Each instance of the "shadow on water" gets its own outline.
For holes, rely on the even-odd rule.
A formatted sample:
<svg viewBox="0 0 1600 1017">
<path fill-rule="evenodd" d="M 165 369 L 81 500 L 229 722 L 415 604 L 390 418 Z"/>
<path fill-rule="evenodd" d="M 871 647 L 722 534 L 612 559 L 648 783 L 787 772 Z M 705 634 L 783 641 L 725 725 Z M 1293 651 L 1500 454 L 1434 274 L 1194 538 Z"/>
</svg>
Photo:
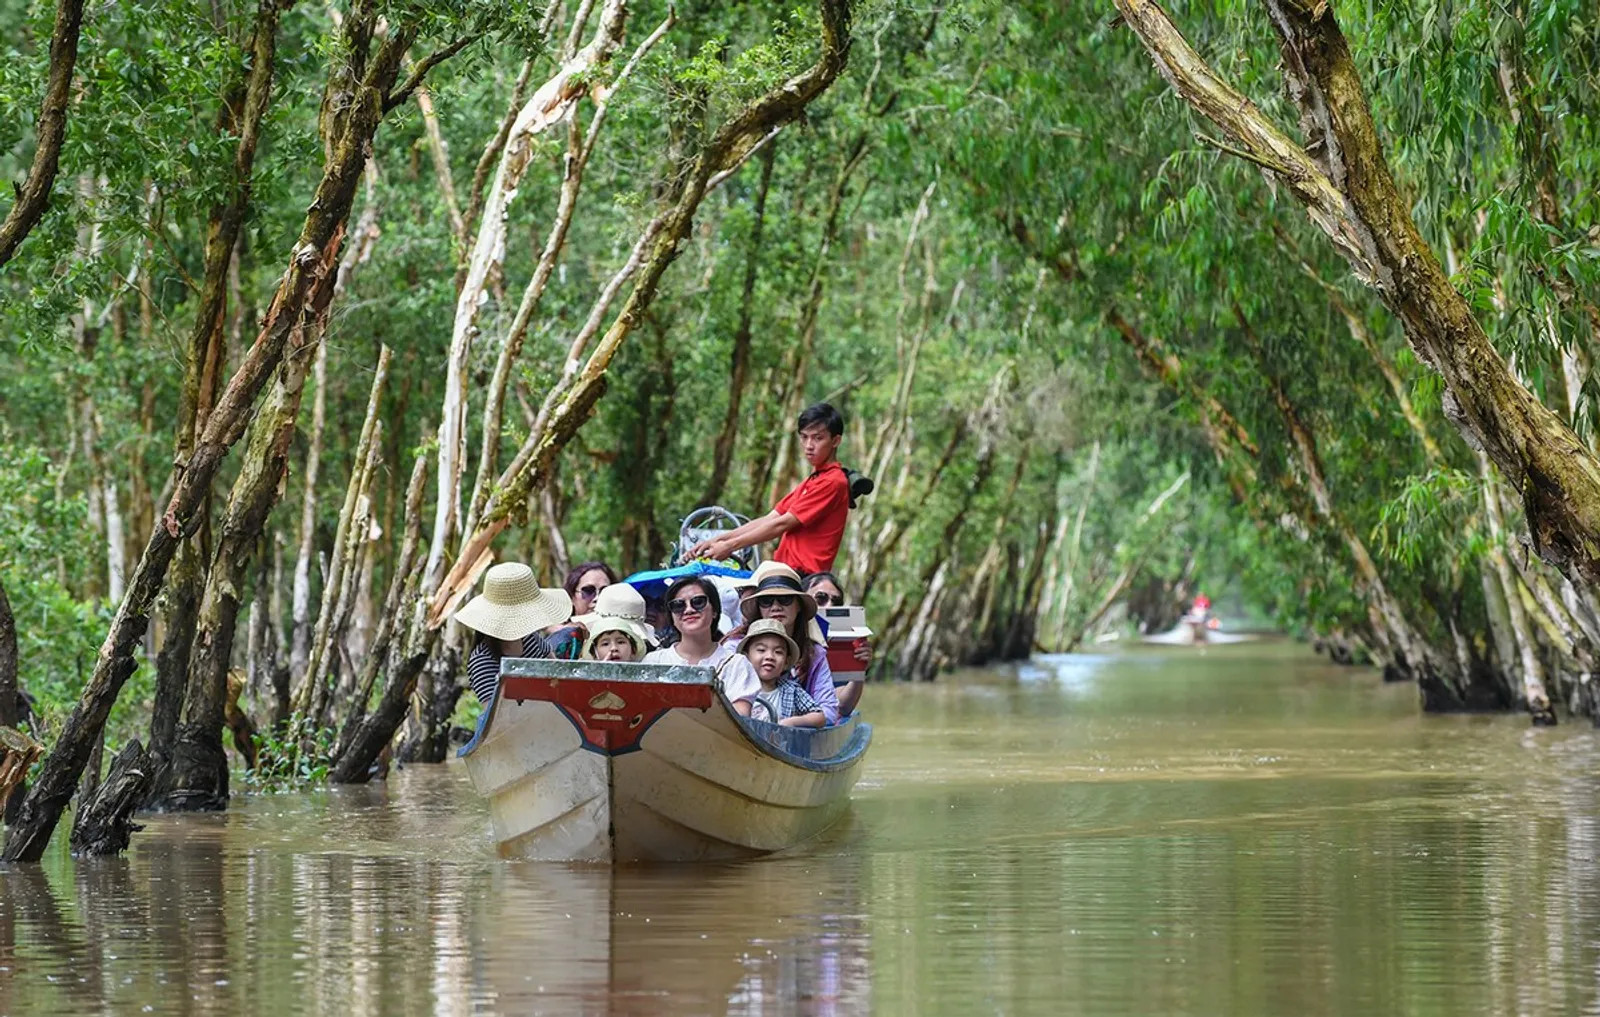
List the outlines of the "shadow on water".
<svg viewBox="0 0 1600 1017">
<path fill-rule="evenodd" d="M 1515 717 L 1420 717 L 1411 690 L 1321 662 L 1292 644 L 1264 643 L 1196 650 L 1140 648 L 1109 654 L 1051 657 L 924 685 L 875 687 L 868 695 L 878 736 L 851 815 L 819 841 L 791 854 L 739 865 L 608 868 L 501 862 L 490 854 L 485 811 L 456 766 L 402 770 L 385 786 L 241 799 L 224 816 L 154 816 L 127 859 L 0 870 L 0 1013 L 698 1014 L 1019 1013 L 1078 1014 L 1600 1014 L 1600 738 L 1577 725 L 1534 733 Z"/>
</svg>

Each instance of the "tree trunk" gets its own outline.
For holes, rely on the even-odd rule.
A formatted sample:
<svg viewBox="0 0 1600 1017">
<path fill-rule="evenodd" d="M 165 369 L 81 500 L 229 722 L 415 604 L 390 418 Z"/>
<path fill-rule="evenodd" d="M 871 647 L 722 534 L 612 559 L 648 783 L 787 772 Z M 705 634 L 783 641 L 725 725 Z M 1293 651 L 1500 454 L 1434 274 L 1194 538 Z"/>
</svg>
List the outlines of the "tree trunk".
<svg viewBox="0 0 1600 1017">
<path fill-rule="evenodd" d="M 396 631 L 405 632 L 402 618 L 414 610 L 418 583 L 414 568 L 421 541 L 421 506 L 427 474 L 427 457 L 419 454 L 414 464 L 405 499 L 405 533 L 373 643 L 365 662 L 363 679 L 351 703 L 342 732 L 331 779 L 337 783 L 365 783 L 372 764 L 391 742 L 404 718 L 426 655 L 393 648 Z M 376 711 L 368 715 L 369 698 L 378 674 L 387 669 L 390 677 Z"/>
<path fill-rule="evenodd" d="M 52 32 L 48 80 L 35 132 L 38 141 L 28 176 L 21 187 L 16 189 L 17 201 L 0 227 L 0 267 L 8 262 L 29 233 L 44 215 L 58 170 L 60 155 L 64 140 L 84 5 L 83 0 L 59 0 Z"/>
<path fill-rule="evenodd" d="M 230 186 L 222 202 L 210 209 L 204 255 L 204 277 L 186 353 L 174 455 L 175 477 L 181 477 L 194 451 L 195 436 L 205 430 L 216 399 L 224 336 L 229 270 L 250 201 L 254 160 L 271 95 L 280 4 L 265 0 L 259 4 L 250 42 L 250 63 L 227 85 L 217 117 L 218 133 L 238 136 Z M 177 553 L 171 592 L 167 598 L 148 749 L 159 761 L 171 747 L 183 706 L 195 620 L 205 580 L 205 554 L 188 539 Z M 209 516 L 209 489 L 201 493 Z"/>
<path fill-rule="evenodd" d="M 482 554 L 543 482 L 557 453 L 570 441 L 605 390 L 607 370 L 618 349 L 637 326 L 653 300 L 664 272 L 676 258 L 704 196 L 739 168 L 755 147 L 797 116 L 835 80 L 845 65 L 850 45 L 850 6 L 848 0 L 821 0 L 822 49 L 816 64 L 745 106 L 722 124 L 680 179 L 673 206 L 656 217 L 644 232 L 649 254 L 621 311 L 551 413 L 548 425 L 531 433 L 488 503 L 478 529 L 463 542 L 454 567 L 430 599 L 428 625 L 437 629 L 449 608 L 466 593 L 468 577 Z"/>
<path fill-rule="evenodd" d="M 298 549 L 294 571 L 291 597 L 292 639 L 289 658 L 290 673 L 297 679 L 304 675 L 309 658 L 312 630 L 311 601 L 311 570 L 315 553 L 315 532 L 318 482 L 320 473 L 321 448 L 326 416 L 326 344 L 317 344 L 313 383 L 315 388 L 307 456 L 302 478 L 303 486 Z"/>
<path fill-rule="evenodd" d="M 738 318 L 730 353 L 727 408 L 713 447 L 712 472 L 698 504 L 705 507 L 717 504 L 724 490 L 732 460 L 741 416 L 743 396 L 748 376 L 753 326 L 754 293 L 760 258 L 766 202 L 773 170 L 776 141 L 767 145 L 761 154 L 761 174 L 755 195 L 753 212 L 754 218 L 745 263 Z"/>
<path fill-rule="evenodd" d="M 329 671 L 335 663 L 330 658 L 337 637 L 336 622 L 345 592 L 345 573 L 354 567 L 353 554 L 359 545 L 354 538 L 357 508 L 368 482 L 379 423 L 378 417 L 391 354 L 386 345 L 380 351 L 363 425 L 352 462 L 352 472 L 336 528 L 333 548 L 306 670 L 299 678 L 300 682 L 294 697 L 294 711 L 311 717 L 324 703 Z"/>
<path fill-rule="evenodd" d="M 294 330 L 272 388 L 256 416 L 239 475 L 233 485 L 198 614 L 182 718 L 172 749 L 158 749 L 162 762 L 152 807 L 180 811 L 213 811 L 225 808 L 228 800 L 228 766 L 222 743 L 222 730 L 227 717 L 228 675 L 252 550 L 258 547 L 287 469 L 303 387 L 321 337 L 336 278 L 336 261 L 331 257 L 323 264 L 306 304 L 301 324 Z"/>
<path fill-rule="evenodd" d="M 1573 579 L 1600 580 L 1600 462 L 1563 421 L 1517 381 L 1421 236 L 1390 173 L 1348 45 L 1330 6 L 1289 0 L 1264 0 L 1280 44 L 1286 88 L 1300 111 L 1307 146 L 1296 145 L 1253 104 L 1206 65 L 1154 0 L 1116 0 L 1116 6 L 1179 96 L 1229 137 L 1227 150 L 1243 156 L 1295 196 L 1354 269 L 1400 319 L 1413 348 L 1443 379 L 1445 411 L 1471 445 L 1483 450 L 1521 494 L 1535 551 Z"/>
<path fill-rule="evenodd" d="M 316 283 L 317 267 L 336 260 L 368 147 L 392 95 L 400 59 L 414 37 L 415 28 L 390 23 L 388 35 L 368 60 L 367 45 L 377 12 L 364 3 L 346 21 L 346 45 L 339 46 L 337 60 L 362 60 L 363 68 L 348 64 L 336 68 L 324 117 L 330 153 L 300 235 L 258 335 L 216 404 L 177 480 L 171 498 L 130 577 L 128 593 L 115 615 L 91 676 L 12 827 L 0 860 L 38 862 L 77 782 L 93 744 L 134 665 L 133 652 L 148 622 L 148 611 L 160 591 L 178 544 L 199 526 L 198 511 L 225 455 L 244 433 L 251 408 L 278 362 Z"/>
<path fill-rule="evenodd" d="M 1494 473 L 1486 456 L 1480 451 L 1478 455 L 1480 473 L 1484 486 L 1484 503 L 1486 511 L 1488 546 L 1487 555 L 1502 588 L 1512 632 L 1519 656 L 1522 700 L 1534 726 L 1553 726 L 1557 721 L 1544 685 L 1543 668 L 1538 656 L 1538 645 L 1529 626 L 1529 616 L 1520 593 L 1520 581 L 1508 561 L 1503 547 L 1504 531 Z"/>
<path fill-rule="evenodd" d="M 467 442 L 468 364 L 489 279 L 498 272 L 504 258 L 509 209 L 532 157 L 532 142 L 543 130 L 567 117 L 585 93 L 594 70 L 608 61 L 621 38 L 627 12 L 623 0 L 607 0 L 600 27 L 591 42 L 558 69 L 530 98 L 514 122 L 486 201 L 476 240 L 468 259 L 465 278 L 457 299 L 445 380 L 445 397 L 438 435 L 439 463 L 432 538 L 424 570 L 425 591 L 436 585 L 443 571 L 445 557 L 460 522 L 461 483 Z"/>
<path fill-rule="evenodd" d="M 585 169 L 594 151 L 612 99 L 650 50 L 676 22 L 675 9 L 669 9 L 668 17 L 637 49 L 610 87 L 595 92 L 595 110 L 586 131 L 581 129 L 576 108 L 570 117 L 566 154 L 556 214 L 545 244 L 500 351 L 485 400 L 481 451 L 465 527 L 466 533 L 474 530 L 489 495 L 489 486 L 498 467 L 505 397 L 512 370 L 563 249 L 576 207 Z M 608 52 L 596 56 L 597 60 L 610 59 Z M 603 27 L 611 24 L 602 16 Z M 615 27 L 620 34 L 620 21 Z"/>
<path fill-rule="evenodd" d="M 127 848 L 132 834 L 144 827 L 131 821 L 133 813 L 139 806 L 149 782 L 149 772 L 153 761 L 135 738 L 114 758 L 110 771 L 94 793 L 87 795 L 75 819 L 70 840 L 71 852 L 77 856 L 98 856 L 119 854 Z"/>
</svg>

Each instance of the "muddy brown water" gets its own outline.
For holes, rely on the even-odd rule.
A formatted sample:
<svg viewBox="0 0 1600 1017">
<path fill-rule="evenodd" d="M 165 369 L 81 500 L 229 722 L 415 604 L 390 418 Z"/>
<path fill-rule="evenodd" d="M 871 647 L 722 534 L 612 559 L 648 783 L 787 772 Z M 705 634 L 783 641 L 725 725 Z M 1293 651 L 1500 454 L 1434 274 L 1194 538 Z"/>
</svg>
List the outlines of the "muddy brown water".
<svg viewBox="0 0 1600 1017">
<path fill-rule="evenodd" d="M 412 768 L 378 787 L 241 799 L 223 816 L 152 817 L 127 858 L 74 864 L 57 850 L 45 866 L 0 871 L 0 1014 L 70 1014 L 1093 1014 L 1360 1015 L 1600 1014 L 1600 736 L 1578 724 L 1534 732 L 1516 717 L 1420 717 L 1410 688 L 1382 686 L 1372 674 L 1327 666 L 1299 645 L 1267 643 L 1206 649 L 1136 649 L 960 674 L 931 685 L 871 687 L 866 701 L 877 735 L 850 818 L 823 840 L 789 856 L 733 865 L 609 869 L 496 861 L 487 846 L 487 821 L 459 766 Z"/>
</svg>

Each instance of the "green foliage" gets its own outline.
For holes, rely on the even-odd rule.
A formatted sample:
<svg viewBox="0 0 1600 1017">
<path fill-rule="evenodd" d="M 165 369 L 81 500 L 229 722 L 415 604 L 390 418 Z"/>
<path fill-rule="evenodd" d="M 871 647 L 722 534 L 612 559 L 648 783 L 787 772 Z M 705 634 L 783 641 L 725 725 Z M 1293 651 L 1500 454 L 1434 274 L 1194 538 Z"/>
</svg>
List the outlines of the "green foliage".
<svg viewBox="0 0 1600 1017">
<path fill-rule="evenodd" d="M 245 786 L 258 793 L 281 793 L 301 791 L 324 784 L 332 768 L 332 754 L 336 740 L 336 732 L 330 728 L 317 726 L 304 716 L 297 713 L 292 715 L 281 730 L 270 729 L 254 736 L 257 752 L 257 766 L 244 771 Z"/>
<path fill-rule="evenodd" d="M 654 303 L 608 369 L 608 392 L 556 466 L 550 507 L 569 561 L 597 556 L 626 571 L 654 566 L 710 480 L 712 443 L 727 410 L 733 338 L 749 315 L 749 369 L 723 505 L 760 515 L 798 471 L 767 468 L 791 424 L 786 404 L 830 397 L 849 417 L 843 460 L 858 467 L 894 428 L 905 373 L 905 441 L 876 470 L 878 490 L 853 517 L 843 569 L 861 589 L 872 561 L 872 617 L 916 611 L 929 570 L 943 561 L 962 592 L 992 548 L 1005 549 L 1004 584 L 1018 584 L 1030 552 L 1084 512 L 1079 552 L 1050 551 L 1051 580 L 1073 590 L 1065 628 L 1131 559 L 1145 580 L 1230 589 L 1286 627 L 1359 630 L 1367 612 L 1339 527 L 1372 541 L 1387 585 L 1432 639 L 1480 611 L 1477 461 L 1444 418 L 1438 378 L 1405 347 L 1400 329 L 1286 196 L 1249 165 L 1195 139 L 1196 123 L 1128 32 L 1096 5 L 968 0 L 936 9 L 891 0 L 859 4 L 847 74 L 776 139 L 750 300 L 744 294 L 762 170 L 755 159 L 708 197 Z M 91 479 L 77 407 L 90 391 L 136 552 L 170 472 L 175 410 L 210 208 L 227 189 L 235 137 L 219 127 L 219 96 L 240 74 L 252 5 L 177 3 L 119 0 L 101 7 L 85 47 L 56 201 L 0 282 L 0 356 L 26 369 L 0 374 L 0 566 L 26 641 L 24 679 L 57 718 L 73 698 L 106 624 L 103 546 L 86 536 Z M 1565 365 L 1596 343 L 1582 299 L 1600 291 L 1600 109 L 1596 10 L 1582 0 L 1536 0 L 1516 24 L 1508 9 L 1431 3 L 1340 6 L 1389 157 L 1421 226 L 1497 345 L 1542 398 L 1567 413 Z M 499 438 L 502 464 L 520 442 L 592 305 L 708 131 L 738 105 L 804 67 L 816 53 L 813 5 L 679 4 L 677 25 L 612 98 L 563 255 L 527 337 Z M 414 459 L 433 455 L 462 256 L 421 115 L 411 104 L 390 116 L 375 140 L 373 202 L 382 236 L 334 306 L 328 332 L 328 418 L 313 535 L 319 555 L 330 548 L 379 342 L 395 350 L 375 502 L 382 532 L 374 588 L 381 597 L 402 531 L 399 502 Z M 317 118 L 337 38 L 326 8 L 299 5 L 284 13 L 274 89 L 230 301 L 229 364 L 235 364 L 283 271 L 322 163 Z M 568 26 L 536 39 L 542 3 L 388 0 L 384 16 L 420 27 L 416 58 L 466 33 L 484 37 L 429 76 L 457 208 L 508 111 L 522 61 L 532 60 L 528 92 L 548 77 Z M 526 179 L 508 210 L 506 258 L 480 311 L 469 370 L 469 449 L 477 453 L 483 392 L 553 217 L 568 141 L 561 124 L 531 142 Z M 1297 120 L 1281 93 L 1277 47 L 1258 5 L 1230 0 L 1177 12 L 1194 45 L 1281 126 Z M 0 172 L 19 180 L 30 152 L 51 5 L 0 0 L 0 19 L 26 28 L 0 45 Z M 1544 116 L 1559 215 L 1539 209 L 1539 165 L 1515 126 L 1496 72 L 1509 54 L 1521 64 L 1527 100 Z M 556 581 L 560 556 L 538 503 L 495 548 Z M 1279 394 L 1312 435 L 1338 519 L 1317 511 Z M 633 46 L 668 14 L 665 0 L 630 3 L 627 44 L 595 80 L 614 81 Z M 1116 310 L 1177 367 L 1162 380 L 1107 321 Z M 314 779 L 318 734 L 300 731 L 283 773 L 266 784 Z M 1259 452 L 1213 448 L 1214 406 L 1223 406 Z M 113 722 L 135 731 L 150 679 L 144 665 L 118 708 Z M 1582 366 L 1575 424 L 1592 432 L 1600 387 Z M 292 445 L 284 502 L 300 505 L 307 434 Z M 280 505 L 269 525 L 292 559 L 299 514 Z M 1140 521 L 1150 502 L 1186 470 L 1191 479 L 1155 519 Z M 1399 407 L 1398 386 L 1439 453 L 1435 458 Z M 874 541 L 900 527 L 892 555 L 874 559 Z M 1373 339 L 1370 353 L 1334 298 Z M 924 483 L 953 447 L 940 484 Z"/>
</svg>

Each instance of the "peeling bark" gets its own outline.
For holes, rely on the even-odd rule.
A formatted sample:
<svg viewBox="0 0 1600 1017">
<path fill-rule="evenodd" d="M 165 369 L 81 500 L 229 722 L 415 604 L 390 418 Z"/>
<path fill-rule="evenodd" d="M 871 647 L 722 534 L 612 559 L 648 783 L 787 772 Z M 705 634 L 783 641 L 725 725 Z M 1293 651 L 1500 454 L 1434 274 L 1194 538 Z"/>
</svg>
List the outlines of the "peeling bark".
<svg viewBox="0 0 1600 1017">
<path fill-rule="evenodd" d="M 822 51 L 812 67 L 761 96 L 723 123 L 680 178 L 672 206 L 656 217 L 646 229 L 648 255 L 625 304 L 551 414 L 548 426 L 531 434 L 488 503 L 480 527 L 463 541 L 456 563 L 429 601 L 428 625 L 437 629 L 450 606 L 465 593 L 473 565 L 516 513 L 523 511 L 532 492 L 541 486 L 555 458 L 580 427 L 605 389 L 607 369 L 618 349 L 637 326 L 655 296 L 663 274 L 677 256 L 700 204 L 710 189 L 742 165 L 754 149 L 783 125 L 793 120 L 840 75 L 850 48 L 850 6 L 847 0 L 821 0 Z"/>
<path fill-rule="evenodd" d="M 456 306 L 446 370 L 445 397 L 438 434 L 439 462 L 432 537 L 424 570 L 425 590 L 433 588 L 442 574 L 446 553 L 460 523 L 461 483 L 466 454 L 468 395 L 467 365 L 478 331 L 477 318 L 487 296 L 488 281 L 504 261 L 510 203 L 515 199 L 532 156 L 532 141 L 546 129 L 571 115 L 586 89 L 588 77 L 610 58 L 621 38 L 627 12 L 623 0 L 607 0 L 598 31 L 590 43 L 568 60 L 527 101 L 510 130 L 493 184 L 489 191 Z"/>
</svg>

